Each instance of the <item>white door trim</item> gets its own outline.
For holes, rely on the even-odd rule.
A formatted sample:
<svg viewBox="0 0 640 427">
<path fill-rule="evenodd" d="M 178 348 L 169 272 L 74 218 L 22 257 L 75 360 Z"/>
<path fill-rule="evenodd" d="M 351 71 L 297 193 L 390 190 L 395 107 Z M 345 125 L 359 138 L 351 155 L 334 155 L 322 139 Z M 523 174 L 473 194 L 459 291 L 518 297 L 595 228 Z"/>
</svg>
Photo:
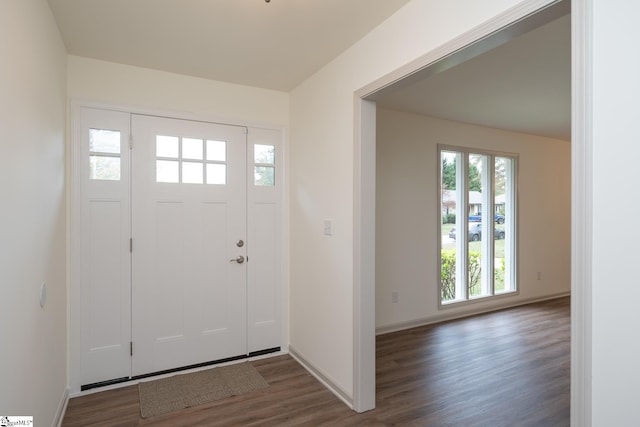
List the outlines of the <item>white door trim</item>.
<svg viewBox="0 0 640 427">
<path fill-rule="evenodd" d="M 371 224 L 375 211 L 375 179 L 371 179 L 372 171 L 375 178 L 375 107 L 369 104 L 386 90 L 393 90 L 392 86 L 412 81 L 434 71 L 429 67 L 436 63 L 447 68 L 467 59 L 469 55 L 475 56 L 502 43 L 502 41 L 488 40 L 489 36 L 530 16 L 536 16 L 535 21 L 557 13 L 550 7 L 567 8 L 572 1 L 575 13 L 590 9 L 589 5 L 584 6 L 577 0 L 566 0 L 562 5 L 560 0 L 526 0 L 492 19 L 375 81 L 355 92 L 354 107 L 354 261 L 354 344 L 354 385 L 353 406 L 356 411 L 363 412 L 375 408 L 375 351 L 371 350 L 371 337 L 375 336 L 375 250 L 371 242 L 375 242 L 375 221 Z M 590 370 L 590 349 L 586 346 L 590 341 L 591 332 L 584 325 L 591 325 L 590 294 L 584 295 L 586 282 L 577 283 L 576 278 L 589 279 L 591 274 L 587 263 L 591 248 L 586 236 L 591 233 L 576 233 L 576 230 L 588 230 L 589 218 L 577 215 L 575 208 L 590 212 L 590 186 L 578 173 L 589 174 L 592 168 L 580 154 L 589 157 L 590 146 L 586 144 L 580 131 L 590 121 L 586 114 L 588 102 L 580 96 L 587 92 L 586 87 L 576 85 L 573 94 L 573 116 L 582 111 L 581 121 L 574 120 L 573 157 L 573 185 L 572 190 L 574 211 L 572 215 L 573 232 L 572 249 L 573 268 L 572 281 L 572 402 L 572 425 L 586 425 L 576 421 L 574 414 L 587 413 L 589 401 L 584 395 L 590 394 L 586 387 Z M 578 22 L 574 17 L 572 31 L 574 44 L 585 37 L 582 31 L 590 32 L 588 14 Z M 585 63 L 574 54 L 573 62 L 574 78 L 584 78 Z M 536 28 L 541 23 L 524 22 L 519 31 L 533 24 Z M 517 36 L 510 29 L 508 35 Z M 578 372 L 577 366 L 584 368 Z M 585 394 L 575 392 L 585 390 Z"/>
<path fill-rule="evenodd" d="M 571 425 L 588 427 L 592 425 L 592 291 L 592 266 L 593 176 L 592 75 L 592 32 L 593 0 L 572 0 L 572 144 L 571 148 L 572 160 L 572 205 L 572 227 L 571 308 Z"/>
<path fill-rule="evenodd" d="M 68 316 L 69 320 L 67 345 L 68 355 L 69 391 L 71 395 L 80 391 L 81 379 L 81 293 L 79 287 L 81 272 L 79 261 L 81 256 L 81 171 L 78 167 L 81 150 L 80 143 L 78 136 L 80 132 L 80 108 L 84 106 L 71 101 L 70 130 L 68 137 L 70 146 L 69 172 L 70 182 L 69 218 L 69 273 Z"/>
<path fill-rule="evenodd" d="M 354 252 L 353 256 L 354 290 L 353 297 L 354 301 L 353 314 L 354 318 L 353 387 L 352 407 L 356 412 L 363 412 L 375 408 L 375 390 L 376 386 L 375 361 L 375 223 L 376 135 L 376 103 L 362 98 L 356 95 L 355 108 L 354 193 Z"/>
</svg>

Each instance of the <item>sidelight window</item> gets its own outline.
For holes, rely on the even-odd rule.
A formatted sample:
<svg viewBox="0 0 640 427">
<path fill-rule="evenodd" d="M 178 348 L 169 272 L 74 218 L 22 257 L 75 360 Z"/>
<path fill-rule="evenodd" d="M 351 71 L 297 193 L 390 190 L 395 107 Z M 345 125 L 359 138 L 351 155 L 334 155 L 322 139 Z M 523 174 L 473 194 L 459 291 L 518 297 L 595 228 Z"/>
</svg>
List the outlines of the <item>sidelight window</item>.
<svg viewBox="0 0 640 427">
<path fill-rule="evenodd" d="M 273 145 L 254 144 L 254 185 L 259 186 L 275 186 L 275 146 Z"/>
<path fill-rule="evenodd" d="M 89 179 L 94 180 L 107 180 L 116 181 L 120 180 L 121 174 L 121 136 L 119 131 L 93 128 L 89 130 Z"/>
</svg>

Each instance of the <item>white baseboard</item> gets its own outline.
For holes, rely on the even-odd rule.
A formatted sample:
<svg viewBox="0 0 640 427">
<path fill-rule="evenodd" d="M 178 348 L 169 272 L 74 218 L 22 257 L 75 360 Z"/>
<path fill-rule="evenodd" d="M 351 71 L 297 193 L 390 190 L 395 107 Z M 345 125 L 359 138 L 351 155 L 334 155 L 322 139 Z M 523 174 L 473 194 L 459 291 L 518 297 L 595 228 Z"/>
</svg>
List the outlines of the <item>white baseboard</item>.
<svg viewBox="0 0 640 427">
<path fill-rule="evenodd" d="M 52 427 L 61 427 L 66 411 L 69 399 L 69 392 L 68 388 L 65 388 L 60 401 L 57 412 L 52 424 Z"/>
<path fill-rule="evenodd" d="M 381 335 L 404 330 L 446 321 L 458 319 L 476 315 L 534 303 L 554 299 L 570 296 L 570 292 L 560 293 L 541 297 L 518 300 L 517 302 L 511 301 L 492 306 L 474 307 L 467 310 L 453 313 L 449 312 L 439 313 L 433 316 L 387 325 L 376 328 L 376 335 Z"/>
<path fill-rule="evenodd" d="M 292 357 L 304 368 L 330 391 L 351 409 L 353 409 L 353 398 L 325 374 L 308 361 L 304 356 L 289 344 L 289 355 Z"/>
</svg>

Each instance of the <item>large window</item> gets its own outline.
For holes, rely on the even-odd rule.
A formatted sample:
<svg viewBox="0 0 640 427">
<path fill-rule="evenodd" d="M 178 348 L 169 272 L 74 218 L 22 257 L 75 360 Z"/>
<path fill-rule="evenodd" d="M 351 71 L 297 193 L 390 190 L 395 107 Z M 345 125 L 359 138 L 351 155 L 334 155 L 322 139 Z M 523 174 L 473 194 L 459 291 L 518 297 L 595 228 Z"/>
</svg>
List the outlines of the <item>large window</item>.
<svg viewBox="0 0 640 427">
<path fill-rule="evenodd" d="M 439 146 L 440 172 L 439 181 L 440 231 L 441 235 L 439 257 L 440 272 L 439 289 L 441 305 L 446 305 L 509 293 L 517 290 L 517 269 L 516 246 L 517 155 L 481 150 Z"/>
</svg>

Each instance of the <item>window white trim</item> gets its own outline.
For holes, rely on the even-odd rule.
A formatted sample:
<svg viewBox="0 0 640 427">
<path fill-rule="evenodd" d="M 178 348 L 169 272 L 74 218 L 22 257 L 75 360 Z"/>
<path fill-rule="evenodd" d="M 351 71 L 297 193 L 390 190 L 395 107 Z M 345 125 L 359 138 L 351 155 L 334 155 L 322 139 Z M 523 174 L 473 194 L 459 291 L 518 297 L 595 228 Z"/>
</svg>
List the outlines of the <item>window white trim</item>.
<svg viewBox="0 0 640 427">
<path fill-rule="evenodd" d="M 457 229 L 456 250 L 457 255 L 456 268 L 456 291 L 457 299 L 446 302 L 442 301 L 441 259 L 442 253 L 442 238 L 437 239 L 437 261 L 436 278 L 438 297 L 438 310 L 492 299 L 519 295 L 518 276 L 518 154 L 491 150 L 439 144 L 437 148 L 436 164 L 437 176 L 436 202 L 438 223 L 437 228 L 437 235 L 442 237 L 442 166 L 442 152 L 456 153 L 456 188 L 463 191 L 456 191 L 456 213 L 457 217 L 456 224 Z M 485 166 L 486 170 L 482 175 L 483 203 L 490 219 L 481 223 L 483 227 L 482 234 L 486 236 L 493 236 L 496 224 L 494 220 L 495 178 L 495 158 L 509 158 L 511 162 L 509 195 L 507 199 L 512 205 L 505 227 L 508 227 L 505 242 L 505 252 L 509 249 L 507 242 L 510 246 L 509 255 L 511 259 L 509 272 L 513 289 L 499 293 L 495 292 L 495 269 L 493 253 L 495 249 L 494 239 L 482 239 L 483 251 L 481 262 L 482 274 L 486 280 L 480 280 L 485 292 L 479 296 L 468 295 L 469 234 L 461 231 L 469 222 L 469 155 L 477 155 L 486 156 Z"/>
</svg>

